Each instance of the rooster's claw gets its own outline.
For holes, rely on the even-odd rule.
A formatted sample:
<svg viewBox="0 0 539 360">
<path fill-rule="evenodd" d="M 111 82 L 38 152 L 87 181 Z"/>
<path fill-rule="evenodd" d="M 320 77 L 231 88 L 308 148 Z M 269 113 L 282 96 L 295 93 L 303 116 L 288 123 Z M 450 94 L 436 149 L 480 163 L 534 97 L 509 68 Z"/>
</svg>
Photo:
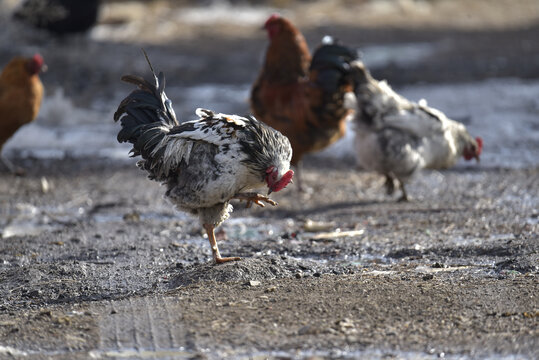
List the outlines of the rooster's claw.
<svg viewBox="0 0 539 360">
<path fill-rule="evenodd" d="M 265 202 L 274 206 L 278 203 L 268 197 L 257 193 L 240 193 L 235 196 L 235 198 L 241 200 L 245 200 L 247 201 L 246 208 L 250 208 L 251 207 L 253 203 L 261 207 L 265 207 L 264 201 Z"/>
</svg>

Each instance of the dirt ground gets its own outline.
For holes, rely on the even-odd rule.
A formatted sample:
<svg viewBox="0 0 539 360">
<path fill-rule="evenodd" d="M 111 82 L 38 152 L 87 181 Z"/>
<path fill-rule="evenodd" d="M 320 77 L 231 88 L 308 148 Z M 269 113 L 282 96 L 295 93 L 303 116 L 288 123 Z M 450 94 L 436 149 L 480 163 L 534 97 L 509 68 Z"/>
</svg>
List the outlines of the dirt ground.
<svg viewBox="0 0 539 360">
<path fill-rule="evenodd" d="M 303 175 L 312 192 L 301 195 L 294 186 L 274 195 L 278 207 L 249 209 L 235 202 L 235 211 L 217 235 L 223 256 L 242 256 L 242 261 L 213 266 L 209 244 L 196 220 L 174 210 L 162 197 L 163 188 L 147 179 L 131 162 L 92 157 L 37 158 L 14 154 L 12 160 L 27 169 L 27 175 L 19 178 L 0 171 L 0 308 L 0 359 L 326 359 L 404 359 L 539 358 L 539 168 L 508 168 L 463 164 L 446 171 L 424 171 L 406 188 L 413 201 L 402 203 L 384 193 L 382 177 L 358 170 L 353 159 L 331 160 L 311 155 L 304 164 Z M 433 55 L 409 67 L 393 63 L 373 71 L 376 77 L 389 79 L 395 85 L 473 81 L 496 77 L 539 79 L 539 26 L 531 11 L 511 9 L 514 2 L 500 1 L 508 6 L 490 7 L 488 1 L 479 1 L 475 13 L 494 8 L 475 22 L 465 17 L 453 23 L 443 16 L 407 19 L 405 9 L 398 18 L 361 16 L 362 24 L 354 24 L 350 14 L 331 15 L 332 25 L 317 25 L 295 12 L 311 45 L 329 31 L 353 46 L 395 43 L 443 43 Z M 78 107 L 93 104 L 95 99 L 109 99 L 128 88 L 117 80 L 127 70 L 147 69 L 139 50 L 142 44 L 170 78 L 180 78 L 184 87 L 200 82 L 250 84 L 265 46 L 262 34 L 249 37 L 231 27 L 221 39 L 210 25 L 199 30 L 200 41 L 192 42 L 192 31 L 160 44 L 147 33 L 143 43 L 90 41 L 81 52 L 80 39 L 49 40 L 44 50 L 46 60 L 54 65 L 44 77 L 50 90 L 61 86 Z M 178 62 L 178 54 L 190 54 L 197 62 Z M 427 2 L 443 10 L 448 1 Z M 525 9 L 536 9 L 531 1 L 520 0 Z M 0 57 L 8 57 L 16 50 L 9 48 Z"/>
<path fill-rule="evenodd" d="M 83 166 L 77 161 L 51 161 L 45 164 L 26 160 L 30 172 L 24 179 L 2 175 L 0 190 L 9 207 L 21 203 L 60 205 L 75 201 L 81 215 L 71 224 L 40 213 L 49 225 L 61 225 L 38 236 L 14 236 L 0 242 L 0 343 L 3 356 L 43 359 L 102 358 L 218 358 L 231 355 L 240 358 L 352 358 L 357 357 L 394 358 L 449 357 L 536 357 L 538 348 L 538 217 L 539 169 L 519 170 L 462 168 L 442 173 L 426 172 L 412 183 L 408 192 L 416 199 L 409 203 L 398 203 L 384 194 L 380 177 L 355 170 L 352 164 L 305 166 L 305 179 L 314 189 L 312 196 L 300 195 L 292 188 L 276 197 L 278 208 L 245 210 L 237 203 L 233 224 L 223 225 L 221 252 L 244 257 L 241 262 L 212 266 L 209 247 L 195 221 L 174 213 L 160 197 L 162 188 L 148 181 L 132 164 L 112 164 L 108 161 L 95 161 Z M 117 221 L 101 221 L 106 214 L 117 214 Z M 46 177 L 50 189 L 43 193 L 41 177 Z M 338 227 L 343 235 L 333 233 Z"/>
</svg>

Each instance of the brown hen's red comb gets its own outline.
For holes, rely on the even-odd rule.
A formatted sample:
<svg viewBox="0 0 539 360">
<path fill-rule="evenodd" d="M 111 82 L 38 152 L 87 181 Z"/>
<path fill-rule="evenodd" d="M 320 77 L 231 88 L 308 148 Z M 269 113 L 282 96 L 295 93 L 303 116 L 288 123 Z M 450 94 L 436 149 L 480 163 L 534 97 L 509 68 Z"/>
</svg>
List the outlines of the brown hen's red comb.
<svg viewBox="0 0 539 360">
<path fill-rule="evenodd" d="M 264 28 L 266 28 L 269 24 L 270 23 L 281 18 L 281 15 L 277 13 L 274 13 L 267 19 L 264 25 Z"/>
<path fill-rule="evenodd" d="M 36 64 L 37 65 L 41 67 L 44 63 L 43 57 L 40 54 L 36 53 L 32 58 L 32 59 Z"/>
</svg>

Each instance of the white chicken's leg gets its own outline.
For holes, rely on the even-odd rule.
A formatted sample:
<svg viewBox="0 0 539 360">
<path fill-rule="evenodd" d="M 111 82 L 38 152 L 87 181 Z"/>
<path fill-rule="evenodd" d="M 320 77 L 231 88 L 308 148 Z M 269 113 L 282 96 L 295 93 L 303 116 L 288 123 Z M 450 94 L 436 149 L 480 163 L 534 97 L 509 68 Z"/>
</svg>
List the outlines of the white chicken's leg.
<svg viewBox="0 0 539 360">
<path fill-rule="evenodd" d="M 402 192 L 402 196 L 398 199 L 398 202 L 408 202 L 409 200 L 403 181 L 399 180 L 401 192 Z"/>
<path fill-rule="evenodd" d="M 386 174 L 386 180 L 385 184 L 387 192 L 387 195 L 392 195 L 394 192 L 394 180 L 392 176 Z"/>
<path fill-rule="evenodd" d="M 242 260 L 241 259 L 240 257 L 221 257 L 216 240 L 214 230 L 214 226 L 209 224 L 203 224 L 203 226 L 207 233 L 211 248 L 213 254 L 214 260 L 217 264 L 232 261 Z"/>
<path fill-rule="evenodd" d="M 247 192 L 243 193 L 239 193 L 234 196 L 235 199 L 244 200 L 248 201 L 246 207 L 248 208 L 252 206 L 252 202 L 259 206 L 264 207 L 265 206 L 263 202 L 266 202 L 276 207 L 277 203 L 268 197 L 254 192 Z"/>
</svg>

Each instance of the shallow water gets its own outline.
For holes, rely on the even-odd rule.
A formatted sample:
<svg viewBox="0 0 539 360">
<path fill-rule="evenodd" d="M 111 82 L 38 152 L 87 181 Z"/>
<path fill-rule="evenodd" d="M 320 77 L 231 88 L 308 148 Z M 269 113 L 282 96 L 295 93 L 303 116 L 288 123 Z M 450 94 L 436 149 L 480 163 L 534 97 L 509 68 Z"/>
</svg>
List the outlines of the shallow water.
<svg viewBox="0 0 539 360">
<path fill-rule="evenodd" d="M 510 79 L 492 79 L 486 81 L 463 84 L 422 85 L 410 86 L 400 90 L 401 94 L 415 101 L 426 98 L 430 106 L 438 108 L 453 118 L 464 122 L 472 134 L 484 138 L 484 147 L 480 164 L 474 165 L 483 168 L 494 168 L 498 167 L 521 168 L 538 166 L 539 160 L 539 82 Z M 119 126 L 112 121 L 112 114 L 120 100 L 115 99 L 107 104 L 100 104 L 100 109 L 75 108 L 63 93 L 57 93 L 45 98 L 38 120 L 22 129 L 5 145 L 5 153 L 42 158 L 60 158 L 67 156 L 79 158 L 96 156 L 120 160 L 127 159 L 128 145 L 117 143 L 116 136 Z M 193 120 L 195 107 L 203 107 L 226 113 L 245 113 L 250 84 L 240 85 L 205 84 L 193 87 L 171 87 L 167 94 L 173 100 L 180 99 L 173 103 L 181 120 Z M 318 155 L 337 159 L 345 156 L 353 156 L 353 126 L 349 123 L 349 131 L 343 139 Z M 61 112 L 56 111 L 60 107 L 65 109 Z"/>
</svg>

